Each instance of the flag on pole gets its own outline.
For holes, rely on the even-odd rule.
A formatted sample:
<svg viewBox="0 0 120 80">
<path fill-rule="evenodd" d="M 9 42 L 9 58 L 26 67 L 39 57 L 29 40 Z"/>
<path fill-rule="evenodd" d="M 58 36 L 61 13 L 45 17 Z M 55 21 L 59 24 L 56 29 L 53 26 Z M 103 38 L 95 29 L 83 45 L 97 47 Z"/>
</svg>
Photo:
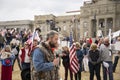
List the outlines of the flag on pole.
<svg viewBox="0 0 120 80">
<path fill-rule="evenodd" d="M 29 37 L 27 41 L 26 41 L 29 45 L 32 44 L 33 40 L 33 36 Z"/>
<path fill-rule="evenodd" d="M 40 39 L 40 38 L 38 34 L 38 31 L 35 31 L 33 35 L 33 40 L 36 39 L 39 43 Z"/>
<path fill-rule="evenodd" d="M 72 46 L 73 40 L 72 36 L 72 32 L 70 32 L 70 39 L 69 37 L 70 44 L 70 48 Z"/>
<path fill-rule="evenodd" d="M 40 39 L 37 31 L 34 31 L 31 37 L 26 41 L 30 46 L 30 50 L 28 55 L 30 56 L 31 54 L 31 52 L 34 46 L 33 45 L 33 40 L 37 40 L 39 43 Z"/>
<path fill-rule="evenodd" d="M 78 59 L 76 54 L 76 50 L 75 45 L 74 43 L 70 48 L 70 56 L 69 54 L 70 60 L 70 66 L 71 70 L 73 73 L 77 73 L 79 70 L 79 64 Z"/>
<path fill-rule="evenodd" d="M 34 39 L 36 39 L 39 43 L 40 39 L 40 38 L 37 31 L 34 31 L 32 35 L 27 41 L 29 44 L 32 44 Z"/>
</svg>

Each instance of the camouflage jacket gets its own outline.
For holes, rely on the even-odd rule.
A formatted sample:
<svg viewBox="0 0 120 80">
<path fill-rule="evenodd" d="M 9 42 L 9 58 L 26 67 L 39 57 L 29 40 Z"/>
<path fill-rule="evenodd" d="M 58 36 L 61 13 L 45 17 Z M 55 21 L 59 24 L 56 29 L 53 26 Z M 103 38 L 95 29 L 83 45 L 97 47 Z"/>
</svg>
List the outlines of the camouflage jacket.
<svg viewBox="0 0 120 80">
<path fill-rule="evenodd" d="M 44 72 L 40 71 L 42 72 L 37 72 L 34 68 L 32 58 L 31 56 L 31 80 L 59 80 L 58 69 L 58 67 L 54 67 L 53 70 Z M 45 58 L 45 62 L 53 62 L 54 58 L 55 58 L 53 53 L 51 49 L 49 49 L 47 45 L 44 43 L 42 43 L 39 47 L 40 51 L 43 53 Z M 33 55 L 33 54 L 32 53 L 32 55 Z"/>
</svg>

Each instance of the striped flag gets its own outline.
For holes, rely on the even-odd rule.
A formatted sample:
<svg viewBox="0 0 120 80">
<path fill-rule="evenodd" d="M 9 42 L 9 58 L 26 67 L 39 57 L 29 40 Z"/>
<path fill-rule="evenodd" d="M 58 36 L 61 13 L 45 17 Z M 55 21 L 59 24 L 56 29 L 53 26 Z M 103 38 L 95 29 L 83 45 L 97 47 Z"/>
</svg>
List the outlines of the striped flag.
<svg viewBox="0 0 120 80">
<path fill-rule="evenodd" d="M 79 70 L 79 64 L 78 59 L 76 54 L 76 50 L 75 45 L 74 43 L 70 48 L 70 56 L 69 54 L 70 60 L 70 67 L 73 73 L 77 73 Z"/>
<path fill-rule="evenodd" d="M 33 33 L 26 42 L 30 45 L 30 46 L 32 50 L 33 44 L 33 40 L 36 39 L 39 43 L 40 39 L 37 31 L 34 31 Z"/>
<path fill-rule="evenodd" d="M 26 41 L 28 44 L 32 44 L 33 40 L 33 36 L 29 37 L 27 41 Z"/>
<path fill-rule="evenodd" d="M 30 50 L 28 55 L 30 56 L 31 54 L 31 52 L 33 48 L 33 40 L 36 39 L 39 43 L 40 39 L 37 31 L 34 31 L 32 35 L 33 36 L 30 36 L 28 40 L 25 42 L 29 43 L 30 47 Z"/>
<path fill-rule="evenodd" d="M 38 40 L 39 43 L 40 39 L 40 38 L 37 31 L 34 31 L 32 35 L 32 37 L 31 35 L 27 41 L 29 44 L 32 44 L 34 39 Z"/>
</svg>

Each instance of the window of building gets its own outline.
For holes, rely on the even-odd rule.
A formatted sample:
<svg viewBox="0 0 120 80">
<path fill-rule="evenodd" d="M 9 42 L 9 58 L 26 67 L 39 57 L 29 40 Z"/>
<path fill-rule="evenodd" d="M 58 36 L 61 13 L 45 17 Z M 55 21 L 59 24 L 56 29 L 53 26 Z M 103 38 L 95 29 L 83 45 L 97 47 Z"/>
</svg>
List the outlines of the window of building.
<svg viewBox="0 0 120 80">
<path fill-rule="evenodd" d="M 104 28 L 105 26 L 105 20 L 104 19 L 100 19 L 99 22 L 99 26 L 100 28 Z"/>
<path fill-rule="evenodd" d="M 108 28 L 112 28 L 113 26 L 113 19 L 112 18 L 108 18 L 107 21 L 107 26 Z"/>
</svg>

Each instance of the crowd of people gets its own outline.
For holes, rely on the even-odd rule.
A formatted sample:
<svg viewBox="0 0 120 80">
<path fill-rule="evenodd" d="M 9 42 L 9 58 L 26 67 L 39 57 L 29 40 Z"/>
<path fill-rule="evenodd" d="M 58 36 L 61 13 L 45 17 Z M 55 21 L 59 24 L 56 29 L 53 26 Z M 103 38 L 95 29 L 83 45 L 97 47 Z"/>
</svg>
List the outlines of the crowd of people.
<svg viewBox="0 0 120 80">
<path fill-rule="evenodd" d="M 108 37 L 102 38 L 96 38 L 96 40 L 94 42 L 91 38 L 87 39 L 83 39 L 79 41 L 81 42 L 76 42 L 72 43 L 75 45 L 75 50 L 79 65 L 80 65 L 79 70 L 77 73 L 73 73 L 73 72 L 70 66 L 70 51 L 68 46 L 59 46 L 58 42 L 59 36 L 59 35 L 56 31 L 52 31 L 48 32 L 46 36 L 46 40 L 43 41 L 40 34 L 39 35 L 39 36 L 41 40 L 38 40 L 38 38 L 33 37 L 33 32 L 30 30 L 24 30 L 20 31 L 13 29 L 4 29 L 6 30 L 1 30 L 0 35 L 0 47 L 1 51 L 0 54 L 0 58 L 2 66 L 1 69 L 1 80 L 12 80 L 12 71 L 14 71 L 14 66 L 16 59 L 21 72 L 21 76 L 22 80 L 60 80 L 59 71 L 60 65 L 63 65 L 64 69 L 64 80 L 68 80 L 68 72 L 70 72 L 70 80 L 81 80 L 81 74 L 82 71 L 90 73 L 89 80 L 94 80 L 94 75 L 96 75 L 97 80 L 114 80 L 113 74 L 116 70 L 120 54 L 120 51 L 116 51 L 115 49 L 115 45 L 113 45 L 117 42 L 120 42 L 120 37 L 115 38 L 110 41 Z M 36 28 L 35 31 L 36 32 L 40 33 L 42 31 L 38 28 Z M 102 79 L 100 74 L 101 72 L 101 67 L 103 70 L 103 77 Z M 30 41 L 31 37 L 33 38 L 32 40 L 32 44 Z M 113 55 L 115 55 L 114 61 L 113 59 Z M 10 75 L 8 75 L 6 77 L 6 73 Z M 62 60 L 62 64 L 60 63 Z"/>
</svg>

